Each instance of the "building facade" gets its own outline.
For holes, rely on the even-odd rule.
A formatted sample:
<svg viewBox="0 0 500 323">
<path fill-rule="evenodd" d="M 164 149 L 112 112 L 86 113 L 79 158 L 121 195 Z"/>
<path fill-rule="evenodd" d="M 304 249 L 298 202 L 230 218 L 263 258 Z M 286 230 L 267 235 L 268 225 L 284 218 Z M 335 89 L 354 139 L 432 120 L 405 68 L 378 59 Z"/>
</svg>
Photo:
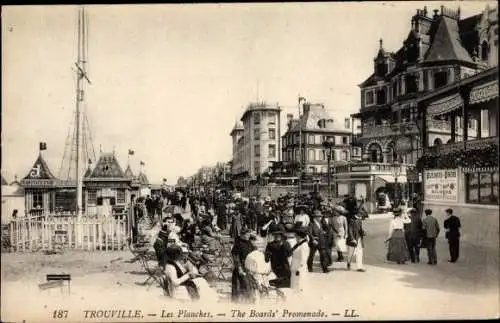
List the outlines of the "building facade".
<svg viewBox="0 0 500 323">
<path fill-rule="evenodd" d="M 241 123 L 236 122 L 230 134 L 232 141 L 232 151 L 231 170 L 231 174 L 234 176 L 241 174 L 245 169 L 244 165 L 243 150 L 244 147 L 243 142 L 244 129 Z"/>
<path fill-rule="evenodd" d="M 460 9 L 455 11 L 442 6 L 440 10 L 434 10 L 433 15 L 429 14 L 426 8 L 417 11 L 411 19 L 411 28 L 407 37 L 397 52 L 386 52 L 381 39 L 378 52 L 374 59 L 373 72 L 364 82 L 359 85 L 361 94 L 360 111 L 351 116 L 360 120 L 361 126 L 361 134 L 357 136 L 355 144 L 362 148 L 362 160 L 366 163 L 391 164 L 398 163 L 397 169 L 392 176 L 388 176 L 378 185 L 371 185 L 373 190 L 383 186 L 383 182 L 390 185 L 403 183 L 403 192 L 420 191 L 415 187 L 421 180 L 421 174 L 415 174 L 414 166 L 419 157 L 423 155 L 425 147 L 449 143 L 453 140 L 460 140 L 465 127 L 470 138 L 475 138 L 481 135 L 481 124 L 486 123 L 486 116 L 483 112 L 478 118 L 465 121 L 461 115 L 442 115 L 437 118 L 424 117 L 418 107 L 418 99 L 427 93 L 437 90 L 481 72 L 496 64 L 498 50 L 497 29 L 497 13 L 488 7 L 481 13 L 464 19 L 460 18 Z M 370 178 L 370 183 L 374 183 L 382 177 Z M 407 171 L 413 172 L 410 179 L 407 175 Z M 368 191 L 375 199 L 376 192 Z M 401 173 L 401 180 L 395 179 Z M 426 133 L 425 139 L 423 135 L 424 128 Z"/>
<path fill-rule="evenodd" d="M 113 153 L 102 153 L 94 168 L 89 166 L 83 177 L 83 190 L 82 195 L 83 207 L 85 214 L 92 215 L 99 213 L 99 206 L 109 206 L 114 214 L 123 214 L 130 201 L 132 179 L 126 176 Z M 54 176 L 40 151 L 39 155 L 28 174 L 20 181 L 24 192 L 24 208 L 26 213 L 35 215 L 59 213 L 69 213 L 76 214 L 76 181 L 60 180 Z"/>
<path fill-rule="evenodd" d="M 498 248 L 499 212 L 499 174 L 498 161 L 499 130 L 498 71 L 497 66 L 429 93 L 418 100 L 419 108 L 426 117 L 425 120 L 446 117 L 451 121 L 453 127 L 457 116 L 463 117 L 465 123 L 475 119 L 481 130 L 476 137 L 469 137 L 468 128 L 462 129 L 461 136 L 453 136 L 449 143 L 425 146 L 424 155 L 418 160 L 417 167 L 423 172 L 424 200 L 425 207 L 431 208 L 439 220 L 444 220 L 446 208 L 452 208 L 460 217 L 462 224 L 462 239 L 470 243 Z M 423 136 L 428 137 L 425 130 Z"/>
<path fill-rule="evenodd" d="M 278 104 L 273 105 L 263 102 L 249 104 L 241 119 L 244 128 L 242 140 L 243 151 L 242 155 L 243 159 L 243 170 L 247 172 L 249 177 L 254 179 L 272 166 L 272 163 L 280 160 L 281 143 L 280 140 L 281 133 L 280 124 L 281 121 L 280 116 L 281 110 Z"/>
<path fill-rule="evenodd" d="M 287 114 L 287 130 L 282 137 L 282 156 L 283 166 L 293 171 L 301 163 L 303 172 L 310 174 L 327 174 L 328 156 L 329 150 L 325 149 L 322 143 L 330 139 L 333 144 L 331 158 L 331 168 L 337 165 L 350 162 L 352 155 L 359 156 L 359 148 L 355 146 L 354 151 L 351 148 L 351 142 L 352 126 L 350 117 L 340 121 L 335 120 L 323 104 L 315 104 L 305 103 L 303 106 L 303 113 L 299 119 L 294 119 L 292 114 Z"/>
<path fill-rule="evenodd" d="M 488 7 L 483 13 L 464 19 L 460 19 L 460 8 L 456 12 L 441 6 L 441 11 L 435 10 L 433 16 L 428 15 L 427 9 L 418 10 L 411 20 L 412 27 L 402 47 L 396 52 L 386 52 L 381 39 L 379 51 L 374 59 L 374 70 L 371 76 L 359 85 L 361 92 L 361 107 L 360 112 L 352 116 L 361 119 L 362 132 L 358 142 L 363 149 L 363 160 L 375 162 L 392 162 L 398 157 L 403 163 L 414 164 L 418 157 L 422 155 L 422 141 L 420 136 L 422 125 L 417 109 L 417 98 L 423 94 L 480 72 L 496 62 L 490 55 L 498 52 L 492 20 L 494 16 Z M 443 118 L 430 120 L 426 124 L 429 130 L 426 145 L 437 143 L 445 143 L 451 140 L 451 129 L 449 120 Z M 465 125 L 469 130 L 469 136 L 476 137 L 478 129 L 478 123 L 473 121 Z M 460 136 L 464 121 L 457 116 L 457 126 L 453 131 L 455 136 Z"/>
</svg>

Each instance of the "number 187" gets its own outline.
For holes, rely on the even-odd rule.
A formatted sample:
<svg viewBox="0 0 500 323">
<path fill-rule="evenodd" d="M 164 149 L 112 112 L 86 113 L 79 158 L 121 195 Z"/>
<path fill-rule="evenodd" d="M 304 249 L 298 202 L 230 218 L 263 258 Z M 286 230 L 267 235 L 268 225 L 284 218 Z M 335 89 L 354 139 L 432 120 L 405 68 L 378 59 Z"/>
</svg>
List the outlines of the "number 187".
<svg viewBox="0 0 500 323">
<path fill-rule="evenodd" d="M 67 318 L 68 316 L 68 310 L 55 310 L 53 313 L 53 318 L 61 319 L 62 318 Z"/>
</svg>

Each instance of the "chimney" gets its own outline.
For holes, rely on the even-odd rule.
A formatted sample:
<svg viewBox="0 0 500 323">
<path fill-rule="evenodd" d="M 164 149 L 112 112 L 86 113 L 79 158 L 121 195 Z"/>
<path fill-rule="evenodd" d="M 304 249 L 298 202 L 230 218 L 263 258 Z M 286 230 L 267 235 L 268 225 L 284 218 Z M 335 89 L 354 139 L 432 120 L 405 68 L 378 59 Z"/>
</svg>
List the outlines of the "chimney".
<svg viewBox="0 0 500 323">
<path fill-rule="evenodd" d="M 289 113 L 287 115 L 287 125 L 289 131 L 292 127 L 293 123 L 293 114 Z"/>
</svg>

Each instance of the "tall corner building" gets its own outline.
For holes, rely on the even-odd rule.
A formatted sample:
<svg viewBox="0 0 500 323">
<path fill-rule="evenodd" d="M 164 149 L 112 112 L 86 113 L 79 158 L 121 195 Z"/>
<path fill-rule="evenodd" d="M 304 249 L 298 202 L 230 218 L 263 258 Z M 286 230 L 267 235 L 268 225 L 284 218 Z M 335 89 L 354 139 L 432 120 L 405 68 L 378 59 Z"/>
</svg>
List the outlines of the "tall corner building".
<svg viewBox="0 0 500 323">
<path fill-rule="evenodd" d="M 233 148 L 232 173 L 235 186 L 244 186 L 244 182 L 255 178 L 271 167 L 273 162 L 280 161 L 281 141 L 280 117 L 281 109 L 278 104 L 271 104 L 264 102 L 253 102 L 248 105 L 240 120 L 242 124 L 235 124 L 230 134 L 232 138 Z"/>
</svg>

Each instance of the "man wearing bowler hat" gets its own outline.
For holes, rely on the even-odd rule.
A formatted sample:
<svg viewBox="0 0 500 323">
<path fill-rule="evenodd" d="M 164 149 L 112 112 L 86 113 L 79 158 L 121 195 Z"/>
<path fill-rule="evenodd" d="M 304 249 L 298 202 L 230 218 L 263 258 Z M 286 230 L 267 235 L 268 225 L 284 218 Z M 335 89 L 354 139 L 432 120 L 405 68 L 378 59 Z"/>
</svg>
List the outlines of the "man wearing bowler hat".
<svg viewBox="0 0 500 323">
<path fill-rule="evenodd" d="M 309 272 L 313 272 L 313 262 L 316 251 L 319 251 L 320 257 L 320 261 L 323 272 L 326 273 L 328 272 L 328 260 L 327 251 L 328 247 L 327 240 L 327 235 L 322 226 L 321 221 L 323 215 L 319 209 L 315 209 L 313 212 L 313 219 L 309 225 L 309 243 L 310 251 L 307 263 L 308 268 Z"/>
</svg>

